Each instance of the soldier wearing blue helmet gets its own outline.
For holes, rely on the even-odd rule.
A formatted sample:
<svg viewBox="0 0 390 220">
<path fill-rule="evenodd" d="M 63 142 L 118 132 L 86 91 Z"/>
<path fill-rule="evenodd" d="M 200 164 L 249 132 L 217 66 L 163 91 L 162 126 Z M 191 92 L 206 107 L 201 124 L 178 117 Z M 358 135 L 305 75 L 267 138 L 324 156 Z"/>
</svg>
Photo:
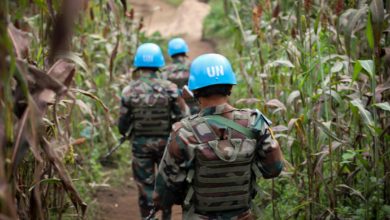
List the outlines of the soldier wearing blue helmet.
<svg viewBox="0 0 390 220">
<path fill-rule="evenodd" d="M 155 168 L 159 163 L 164 151 L 172 124 L 182 118 L 182 112 L 178 100 L 179 96 L 177 86 L 172 82 L 158 78 L 156 72 L 165 64 L 163 55 L 159 46 L 152 43 L 146 43 L 139 46 L 135 54 L 133 66 L 136 67 L 134 73 L 138 77 L 133 80 L 123 89 L 122 96 L 120 116 L 118 126 L 121 134 L 130 136 L 132 143 L 132 165 L 133 175 L 138 187 L 139 195 L 139 204 L 142 218 L 146 219 L 153 208 L 152 196 L 155 180 Z M 163 219 L 170 219 L 170 208 L 166 208 L 163 212 Z M 131 135 L 126 134 L 131 132 Z"/>
<path fill-rule="evenodd" d="M 233 85 L 237 84 L 236 78 L 230 63 L 224 56 L 217 54 L 205 54 L 195 59 L 191 65 L 188 86 L 200 104 L 201 111 L 197 114 L 183 119 L 179 122 L 174 124 L 163 158 L 160 164 L 153 198 L 156 206 L 161 207 L 168 207 L 174 203 L 181 204 L 183 208 L 183 219 L 254 219 L 251 210 L 251 202 L 256 193 L 256 179 L 261 177 L 268 178 L 273 178 L 279 175 L 283 167 L 281 150 L 278 143 L 274 137 L 270 126 L 271 122 L 256 109 L 236 109 L 227 102 Z"/>
<path fill-rule="evenodd" d="M 188 90 L 187 86 L 189 75 L 189 71 L 190 63 L 188 60 L 187 54 L 189 50 L 187 43 L 181 38 L 174 38 L 169 41 L 168 46 L 168 54 L 172 59 L 172 63 L 163 68 L 162 73 L 162 78 L 167 79 L 175 83 L 181 90 L 181 94 L 189 108 L 191 114 L 196 114 L 199 110 L 198 104 L 190 94 Z"/>
</svg>

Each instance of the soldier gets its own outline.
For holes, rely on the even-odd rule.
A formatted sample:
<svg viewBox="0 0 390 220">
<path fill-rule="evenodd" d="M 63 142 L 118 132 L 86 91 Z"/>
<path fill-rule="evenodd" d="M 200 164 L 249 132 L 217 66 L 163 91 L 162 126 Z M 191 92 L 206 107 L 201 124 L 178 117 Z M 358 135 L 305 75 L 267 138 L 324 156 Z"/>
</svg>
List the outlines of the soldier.
<svg viewBox="0 0 390 220">
<path fill-rule="evenodd" d="M 228 104 L 228 97 L 231 93 L 232 85 L 236 85 L 236 78 L 229 62 L 224 56 L 217 54 L 206 54 L 194 59 L 190 69 L 189 88 L 199 102 L 201 111 L 197 114 L 184 119 L 174 125 L 158 171 L 153 199 L 156 207 L 163 207 L 170 206 L 174 203 L 183 205 L 183 219 L 253 219 L 250 209 L 252 200 L 256 193 L 256 179 L 262 176 L 266 178 L 273 178 L 279 175 L 283 167 L 281 150 L 270 128 L 271 122 L 257 110 L 249 109 L 237 109 Z"/>
<path fill-rule="evenodd" d="M 139 46 L 136 52 L 134 60 L 134 65 L 136 68 L 133 74 L 138 78 L 132 81 L 125 87 L 122 93 L 121 110 L 118 126 L 121 134 L 124 135 L 131 129 L 132 149 L 132 169 L 134 178 L 137 184 L 139 195 L 139 205 L 142 218 L 145 219 L 153 209 L 152 194 L 155 181 L 155 167 L 160 162 L 173 122 L 180 120 L 182 115 L 178 102 L 178 89 L 176 85 L 170 81 L 159 79 L 156 73 L 164 64 L 164 59 L 160 47 L 152 43 L 146 43 Z M 162 211 L 164 219 L 170 219 L 170 207 Z"/>
<path fill-rule="evenodd" d="M 172 59 L 172 63 L 166 66 L 162 71 L 162 78 L 167 79 L 175 83 L 179 88 L 182 92 L 182 96 L 185 100 L 186 104 L 190 107 L 190 114 L 195 114 L 199 112 L 199 108 L 198 104 L 191 95 L 186 85 L 187 85 L 189 76 L 189 69 L 190 63 L 188 60 L 187 53 L 189 50 L 187 45 L 185 41 L 181 38 L 175 38 L 170 40 L 168 44 L 168 54 Z"/>
</svg>

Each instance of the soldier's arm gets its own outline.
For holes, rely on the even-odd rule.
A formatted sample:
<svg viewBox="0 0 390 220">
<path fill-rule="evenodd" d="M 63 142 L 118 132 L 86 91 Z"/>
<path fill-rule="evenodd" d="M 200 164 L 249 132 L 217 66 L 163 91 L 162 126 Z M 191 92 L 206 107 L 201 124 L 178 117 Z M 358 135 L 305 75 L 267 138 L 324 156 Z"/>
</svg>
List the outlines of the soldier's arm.
<svg viewBox="0 0 390 220">
<path fill-rule="evenodd" d="M 122 96 L 121 99 L 120 114 L 118 122 L 118 129 L 121 135 L 126 135 L 127 132 L 130 126 L 132 121 L 131 122 L 132 117 L 131 112 L 131 106 L 127 103 L 126 98 L 127 97 Z"/>
<path fill-rule="evenodd" d="M 185 117 L 190 116 L 190 109 L 186 103 L 183 97 L 181 96 L 179 96 L 176 101 L 178 106 L 180 110 L 180 116 L 178 117 L 182 118 Z"/>
<path fill-rule="evenodd" d="M 275 138 L 271 129 L 268 125 L 269 121 L 265 118 L 263 118 L 264 122 L 262 127 L 259 131 L 260 135 L 257 141 L 257 162 L 256 164 L 260 170 L 264 178 L 268 179 L 269 178 L 273 178 L 278 176 L 281 172 L 283 168 L 283 159 L 282 152 L 280 146 L 278 142 Z M 267 122 L 264 121 L 267 120 Z"/>
<path fill-rule="evenodd" d="M 261 136 L 257 146 L 258 146 L 258 150 L 259 166 L 258 166 L 264 178 L 273 178 L 278 176 L 281 172 L 283 167 L 282 154 L 279 144 L 272 134 L 272 130 L 270 128 L 266 128 Z"/>
<path fill-rule="evenodd" d="M 156 179 L 153 199 L 156 206 L 159 207 L 169 207 L 174 204 L 181 204 L 184 199 L 186 186 L 186 175 L 189 168 L 190 160 L 186 152 L 185 143 L 185 138 L 178 134 L 177 130 L 181 123 L 176 123 L 170 137 L 162 159 L 160 164 L 158 173 Z"/>
<path fill-rule="evenodd" d="M 189 116 L 189 108 L 185 102 L 185 101 L 181 95 L 178 93 L 180 93 L 179 90 L 176 85 L 172 83 L 171 90 L 170 88 L 170 93 L 172 98 L 172 102 L 171 106 L 172 108 L 172 112 L 174 116 L 174 118 L 173 118 L 175 122 L 179 121 L 183 118 Z"/>
</svg>

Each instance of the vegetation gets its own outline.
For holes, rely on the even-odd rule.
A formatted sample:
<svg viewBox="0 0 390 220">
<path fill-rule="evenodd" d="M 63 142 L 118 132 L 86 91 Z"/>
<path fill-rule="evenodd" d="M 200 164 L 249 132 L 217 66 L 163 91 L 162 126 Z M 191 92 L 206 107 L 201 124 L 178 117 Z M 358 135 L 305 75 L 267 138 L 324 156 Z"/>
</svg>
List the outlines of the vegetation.
<svg viewBox="0 0 390 220">
<path fill-rule="evenodd" d="M 0 102 L 1 106 L 0 131 L 0 216 L 25 219 L 71 218 L 84 215 L 88 203 L 90 211 L 94 209 L 91 194 L 95 185 L 107 181 L 98 159 L 117 143 L 117 133 L 115 123 L 118 112 L 121 90 L 129 79 L 127 75 L 135 49 L 144 36 L 140 31 L 142 25 L 134 16 L 134 12 L 125 1 L 31 1 L 2 1 L 0 8 L 1 13 L 1 65 Z M 117 158 L 121 167 L 126 169 L 118 169 L 113 176 L 117 177 L 129 170 L 130 149 L 124 147 L 119 150 L 122 156 Z M 92 211 L 87 214 L 93 218 Z"/>
<path fill-rule="evenodd" d="M 376 219 L 390 218 L 390 193 L 389 158 L 390 128 L 389 117 L 390 113 L 389 48 L 384 47 L 390 43 L 388 29 L 389 12 L 390 2 L 381 0 L 363 1 L 345 1 L 341 0 L 329 1 L 271 1 L 267 0 L 251 1 L 233 1 L 210 1 L 213 8 L 211 13 L 205 22 L 205 33 L 207 38 L 233 42 L 234 47 L 220 46 L 220 50 L 229 55 L 240 78 L 240 84 L 234 93 L 233 102 L 239 105 L 257 107 L 272 119 L 274 132 L 284 151 L 286 168 L 281 177 L 276 180 L 259 182 L 262 192 L 257 199 L 256 205 L 264 219 L 325 219 L 329 218 Z"/>
<path fill-rule="evenodd" d="M 234 0 L 211 0 L 211 14 L 205 21 L 204 36 L 219 43 L 218 50 L 230 57 L 238 76 L 239 84 L 235 89 L 231 101 L 240 107 L 257 107 L 272 119 L 274 132 L 284 151 L 286 168 L 281 177 L 271 181 L 259 180 L 261 192 L 255 201 L 256 213 L 266 219 L 344 219 L 390 219 L 390 112 L 390 51 L 389 20 L 390 2 L 379 0 L 301 0 L 297 1 L 277 0 L 238 1 Z M 55 0 L 11 1 L 0 1 L 0 219 L 71 219 L 85 215 L 93 219 L 95 202 L 91 194 L 95 186 L 107 183 L 120 184 L 123 176 L 128 176 L 130 148 L 122 147 L 115 155 L 119 168 L 111 172 L 109 180 L 98 159 L 118 142 L 116 127 L 120 91 L 129 79 L 130 66 L 135 49 L 139 43 L 148 40 L 166 47 L 166 41 L 157 33 L 147 39 L 141 31 L 142 24 L 134 15 L 132 8 L 123 0 Z M 168 0 L 178 4 L 182 1 Z"/>
</svg>

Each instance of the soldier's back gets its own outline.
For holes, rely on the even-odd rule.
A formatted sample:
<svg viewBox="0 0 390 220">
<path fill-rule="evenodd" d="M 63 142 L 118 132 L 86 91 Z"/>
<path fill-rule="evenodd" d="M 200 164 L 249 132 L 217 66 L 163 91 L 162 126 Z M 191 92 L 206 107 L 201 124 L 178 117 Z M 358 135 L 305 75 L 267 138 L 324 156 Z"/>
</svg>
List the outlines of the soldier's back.
<svg viewBox="0 0 390 220">
<path fill-rule="evenodd" d="M 134 123 L 134 134 L 137 136 L 168 136 L 171 127 L 172 119 L 172 114 L 171 104 L 174 98 L 178 97 L 177 86 L 173 83 L 166 80 L 155 78 L 147 78 L 141 77 L 141 78 L 131 81 L 128 86 L 124 90 L 122 96 L 124 100 L 123 101 L 129 106 L 131 106 L 131 110 Z"/>
<path fill-rule="evenodd" d="M 170 64 L 163 68 L 162 73 L 162 78 L 171 81 L 176 84 L 179 88 L 182 88 L 185 84 L 186 86 L 188 81 L 189 75 L 189 71 L 190 63 L 188 62 L 183 63 L 177 62 L 175 63 Z"/>
</svg>

